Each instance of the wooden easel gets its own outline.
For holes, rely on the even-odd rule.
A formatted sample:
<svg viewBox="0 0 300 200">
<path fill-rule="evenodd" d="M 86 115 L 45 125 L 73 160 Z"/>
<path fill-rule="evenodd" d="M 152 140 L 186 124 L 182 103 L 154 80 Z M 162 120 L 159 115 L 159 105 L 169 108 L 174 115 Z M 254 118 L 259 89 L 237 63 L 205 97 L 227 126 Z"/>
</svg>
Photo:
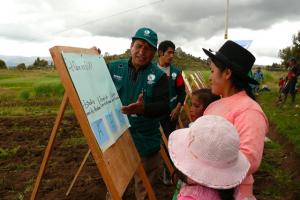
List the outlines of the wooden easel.
<svg viewBox="0 0 300 200">
<path fill-rule="evenodd" d="M 164 146 L 167 147 L 168 145 L 168 141 L 161 126 L 160 125 L 160 130 L 162 138 L 163 144 L 161 144 L 161 146 L 160 153 L 171 175 L 172 174 L 174 173 L 174 168 L 170 160 L 166 151 L 165 150 Z M 187 95 L 184 102 L 183 109 L 181 112 L 184 111 L 188 117 L 188 118 L 191 123 L 191 119 L 189 113 L 189 107 L 187 103 L 188 98 L 191 98 L 192 92 L 192 88 L 184 72 L 182 74 L 186 87 Z M 199 71 L 189 75 L 192 79 L 192 84 L 198 89 L 206 87 L 204 81 L 203 74 Z M 69 187 L 66 193 L 67 197 L 70 193 L 87 159 L 88 158 L 91 151 L 89 149 L 88 151 L 85 155 Z M 184 128 L 184 126 L 182 121 L 179 117 L 179 126 L 180 128 Z"/>
<path fill-rule="evenodd" d="M 46 149 L 38 175 L 32 192 L 30 199 L 33 200 L 36 198 L 37 193 L 40 186 L 40 183 L 44 174 L 50 155 L 52 151 L 56 136 L 57 136 L 58 130 L 64 114 L 68 102 L 68 98 L 66 93 L 65 93 L 56 118 L 50 137 L 49 141 L 47 145 Z"/>
<path fill-rule="evenodd" d="M 145 187 L 150 200 L 156 200 L 156 198 L 148 178 L 143 167 L 141 160 L 130 135 L 129 131 L 127 129 L 113 145 L 109 147 L 106 151 L 102 152 L 96 140 L 88 121 L 87 117 L 79 99 L 78 95 L 66 68 L 61 52 L 69 52 L 81 54 L 89 54 L 98 55 L 99 53 L 94 49 L 86 49 L 70 47 L 57 46 L 50 49 L 51 54 L 55 65 L 59 73 L 65 89 L 65 93 L 58 113 L 56 118 L 55 123 L 48 142 L 43 160 L 39 170 L 37 178 L 30 199 L 33 200 L 35 199 L 51 153 L 55 139 L 65 111 L 67 103 L 70 102 L 83 133 L 87 141 L 90 150 L 93 156 L 98 169 L 113 200 L 120 200 L 128 185 L 136 172 L 141 178 Z"/>
<path fill-rule="evenodd" d="M 164 147 L 164 146 L 167 147 L 168 145 L 168 141 L 161 126 L 160 125 L 160 130 L 162 138 L 163 144 L 161 144 L 160 153 L 160 154 L 164 161 L 171 175 L 172 174 L 174 173 L 174 168 L 172 164 Z M 90 149 L 89 149 L 87 153 L 85 155 L 78 169 L 75 174 L 74 178 L 72 180 L 70 185 L 67 190 L 66 195 L 67 196 L 69 195 L 78 177 L 89 156 L 91 152 Z"/>
</svg>

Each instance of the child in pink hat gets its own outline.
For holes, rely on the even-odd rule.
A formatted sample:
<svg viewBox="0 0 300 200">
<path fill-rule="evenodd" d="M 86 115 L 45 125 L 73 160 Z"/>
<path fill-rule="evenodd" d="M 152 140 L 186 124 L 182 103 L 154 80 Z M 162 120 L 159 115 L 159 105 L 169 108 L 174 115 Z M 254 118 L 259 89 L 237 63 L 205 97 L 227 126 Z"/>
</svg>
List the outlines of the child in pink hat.
<svg viewBox="0 0 300 200">
<path fill-rule="evenodd" d="M 180 191 L 178 195 L 178 200 L 213 200 L 234 199 L 234 188 L 240 184 L 246 176 L 248 169 L 249 171 L 250 163 L 239 149 L 239 136 L 234 126 L 223 117 L 212 115 L 207 115 L 197 119 L 191 126 L 190 128 L 179 129 L 171 133 L 168 145 L 170 157 L 178 171 L 177 175 L 184 183 L 181 187 Z M 229 195 L 229 197 L 224 198 Z"/>
</svg>

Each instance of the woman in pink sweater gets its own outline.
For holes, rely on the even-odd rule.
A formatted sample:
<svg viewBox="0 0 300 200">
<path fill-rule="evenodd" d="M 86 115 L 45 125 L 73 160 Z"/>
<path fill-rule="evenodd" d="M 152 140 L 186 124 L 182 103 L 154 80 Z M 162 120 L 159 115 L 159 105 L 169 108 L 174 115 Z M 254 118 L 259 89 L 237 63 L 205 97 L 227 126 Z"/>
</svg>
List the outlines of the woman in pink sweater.
<svg viewBox="0 0 300 200">
<path fill-rule="evenodd" d="M 203 114 L 206 115 L 218 115 L 224 117 L 234 125 L 240 137 L 240 150 L 247 158 L 250 163 L 250 168 L 245 179 L 235 190 L 235 199 L 239 200 L 250 199 L 255 199 L 253 192 L 253 186 L 254 180 L 252 175 L 258 168 L 261 162 L 264 145 L 264 138 L 268 130 L 268 122 L 267 118 L 259 105 L 255 100 L 249 84 L 258 84 L 255 80 L 249 77 L 248 75 L 255 61 L 255 57 L 247 50 L 234 42 L 229 40 L 216 52 L 214 52 L 203 49 L 204 51 L 209 57 L 211 61 L 210 65 L 211 71 L 210 79 L 212 92 L 213 93 L 221 96 L 221 99 L 210 104 Z"/>
</svg>

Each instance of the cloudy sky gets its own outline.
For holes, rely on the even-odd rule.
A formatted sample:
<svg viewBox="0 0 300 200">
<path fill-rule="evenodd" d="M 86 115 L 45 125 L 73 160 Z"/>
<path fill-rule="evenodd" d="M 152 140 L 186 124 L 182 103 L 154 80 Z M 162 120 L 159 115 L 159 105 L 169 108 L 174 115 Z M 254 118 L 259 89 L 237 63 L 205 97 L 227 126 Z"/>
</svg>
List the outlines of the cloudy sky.
<svg viewBox="0 0 300 200">
<path fill-rule="evenodd" d="M 94 46 L 99 47 L 102 51 L 111 54 L 123 53 L 130 45 L 130 39 L 138 27 L 150 27 L 158 33 L 159 41 L 168 39 L 173 41 L 185 51 L 196 56 L 205 57 L 202 51 L 202 47 L 217 50 L 224 42 L 226 0 L 105 0 L 1 0 L 0 25 L 0 55 L 50 56 L 48 49 L 53 46 L 58 45 L 72 46 L 88 48 Z M 231 40 L 253 40 L 249 49 L 257 58 L 256 64 L 270 64 L 281 61 L 278 57 L 278 51 L 292 44 L 292 36 L 300 30 L 300 0 L 229 0 L 229 13 L 228 36 Z"/>
</svg>

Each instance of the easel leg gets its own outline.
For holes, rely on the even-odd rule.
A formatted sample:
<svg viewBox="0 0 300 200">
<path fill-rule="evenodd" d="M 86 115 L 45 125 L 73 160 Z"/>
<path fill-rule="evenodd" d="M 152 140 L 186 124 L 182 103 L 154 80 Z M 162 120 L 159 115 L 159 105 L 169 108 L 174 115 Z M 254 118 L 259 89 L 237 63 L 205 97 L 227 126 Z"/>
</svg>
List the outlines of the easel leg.
<svg viewBox="0 0 300 200">
<path fill-rule="evenodd" d="M 35 184 L 33 190 L 31 194 L 30 200 L 35 200 L 40 184 L 41 181 L 45 171 L 53 146 L 61 122 L 68 102 L 68 97 L 66 93 L 65 93 L 63 97 L 62 103 L 61 103 L 59 111 L 55 121 L 54 127 L 53 127 L 47 147 L 42 161 Z"/>
<path fill-rule="evenodd" d="M 178 122 L 179 124 L 179 128 L 184 128 L 183 122 L 182 121 L 180 117 L 179 118 Z"/>
<path fill-rule="evenodd" d="M 141 163 L 138 168 L 137 171 L 138 174 L 142 180 L 145 188 L 147 192 L 149 200 L 156 200 L 156 198 L 153 190 L 149 180 L 147 176 L 143 167 L 142 163 Z"/>
<path fill-rule="evenodd" d="M 168 147 L 168 140 L 165 134 L 164 133 L 162 126 L 160 126 L 160 129 L 159 127 L 161 135 L 163 142 L 166 147 Z"/>
<path fill-rule="evenodd" d="M 164 133 L 164 132 L 161 126 L 160 127 L 161 136 L 164 144 L 165 145 L 161 144 L 160 152 L 161 156 L 163 159 L 171 175 L 172 174 L 174 173 L 174 168 L 170 160 L 164 147 L 165 146 L 167 150 L 168 144 L 168 140 Z"/>
<path fill-rule="evenodd" d="M 186 95 L 184 103 L 181 109 L 180 113 L 182 113 L 182 111 L 184 111 L 186 116 L 187 116 L 189 122 L 192 122 L 190 114 L 190 110 L 187 102 L 190 97 L 191 100 L 192 94 L 193 93 L 187 92 L 187 95 Z M 183 125 L 182 128 L 184 128 Z"/>
<path fill-rule="evenodd" d="M 163 145 L 161 145 L 160 152 L 161 156 L 163 159 L 171 175 L 174 173 L 174 167 L 173 167 L 171 162 L 167 154 Z"/>
<path fill-rule="evenodd" d="M 67 191 L 66 196 L 68 196 L 72 188 L 80 173 L 83 167 L 86 162 L 86 161 L 89 156 L 91 152 L 91 150 L 89 149 L 84 158 L 83 161 L 82 161 L 80 166 L 75 175 L 75 176 L 72 181 Z"/>
</svg>

